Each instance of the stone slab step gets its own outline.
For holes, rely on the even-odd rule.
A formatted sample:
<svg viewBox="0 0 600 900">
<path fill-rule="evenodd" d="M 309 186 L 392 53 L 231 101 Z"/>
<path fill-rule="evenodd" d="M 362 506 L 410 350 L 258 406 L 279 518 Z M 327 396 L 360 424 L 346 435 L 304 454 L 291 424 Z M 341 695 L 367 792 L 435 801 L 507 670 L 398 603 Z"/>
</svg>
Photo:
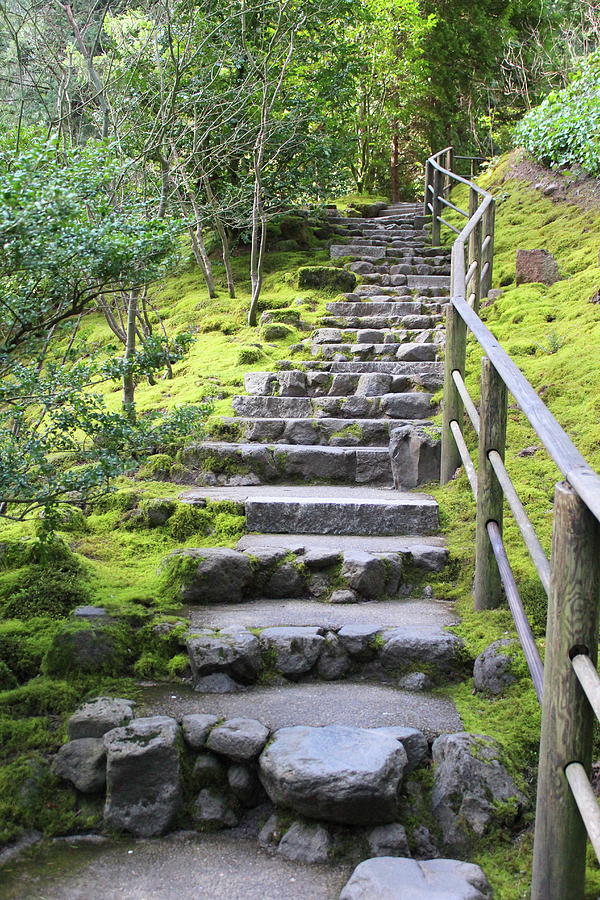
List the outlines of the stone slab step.
<svg viewBox="0 0 600 900">
<path fill-rule="evenodd" d="M 407 282 L 409 287 L 415 289 L 419 289 L 427 287 L 435 287 L 450 290 L 450 275 L 407 275 Z"/>
<path fill-rule="evenodd" d="M 316 329 L 311 335 L 311 342 L 318 345 L 343 343 L 358 344 L 377 344 L 385 343 L 399 344 L 404 343 L 408 340 L 412 343 L 429 343 L 434 325 L 428 317 L 407 317 L 410 324 L 403 328 L 396 331 L 388 328 L 336 328 L 332 327 Z M 424 324 L 423 319 L 428 320 Z"/>
<path fill-rule="evenodd" d="M 443 382 L 437 373 L 428 373 L 408 372 L 404 374 L 391 375 L 372 373 L 341 373 L 335 374 L 323 371 L 291 369 L 281 372 L 253 372 L 245 374 L 245 387 L 248 394 L 254 396 L 301 396 L 305 397 L 346 396 L 357 394 L 361 396 L 379 396 L 390 393 L 413 392 L 420 389 L 437 392 L 442 386 Z"/>
<path fill-rule="evenodd" d="M 440 734 L 462 731 L 461 720 L 452 701 L 444 696 L 402 691 L 388 685 L 347 681 L 341 682 L 291 684 L 279 686 L 257 686 L 245 691 L 228 694 L 198 694 L 193 689 L 178 685 L 165 685 L 141 688 L 136 715 L 168 715 L 180 719 L 183 715 L 195 713 L 213 714 L 223 718 L 246 717 L 251 716 L 258 719 L 273 730 L 298 725 L 321 726 L 335 724 L 362 727 L 382 727 L 388 725 L 399 725 L 418 728 L 431 740 Z"/>
<path fill-rule="evenodd" d="M 328 313 L 335 316 L 345 315 L 350 316 L 396 316 L 401 317 L 409 315 L 418 315 L 429 314 L 430 310 L 435 314 L 441 305 L 437 303 L 425 303 L 421 301 L 401 301 L 395 302 L 389 298 L 379 300 L 374 298 L 369 301 L 350 302 L 352 301 L 326 303 L 326 308 Z"/>
<path fill-rule="evenodd" d="M 230 429 L 233 436 L 242 440 L 260 443 L 279 443 L 299 445 L 340 446 L 375 446 L 388 447 L 391 429 L 406 424 L 426 424 L 425 420 L 381 419 L 273 418 L 239 418 L 223 418 L 223 428 Z"/>
<path fill-rule="evenodd" d="M 440 357 L 441 345 L 432 343 L 408 343 L 348 344 L 331 344 L 315 345 L 312 349 L 313 355 L 325 359 L 343 361 L 349 361 L 353 358 L 366 361 L 370 359 L 376 361 L 380 357 L 394 358 L 404 361 L 435 361 Z"/>
<path fill-rule="evenodd" d="M 422 390 L 403 393 L 390 393 L 379 396 L 305 397 L 239 396 L 233 398 L 232 403 L 235 413 L 243 417 L 288 418 L 336 417 L 349 418 L 369 418 L 388 417 L 396 419 L 421 419 L 430 417 L 435 411 L 431 405 L 432 395 Z"/>
<path fill-rule="evenodd" d="M 268 488 L 251 487 L 194 488 L 179 495 L 182 502 L 196 503 L 208 498 L 215 500 L 232 500 L 244 504 L 248 530 L 263 533 L 312 534 L 417 535 L 428 535 L 436 532 L 439 526 L 437 502 L 429 495 L 363 487 L 315 486 L 279 485 Z"/>
<path fill-rule="evenodd" d="M 400 361 L 394 362 L 388 361 L 356 362 L 306 359 L 307 360 L 280 360 L 277 364 L 278 370 L 285 370 L 297 367 L 307 371 L 338 372 L 386 372 L 408 376 L 433 372 L 443 373 L 443 364 L 435 361 Z"/>
<path fill-rule="evenodd" d="M 354 484 L 393 484 L 388 448 L 373 446 L 331 446 L 284 444 L 279 443 L 272 447 L 255 443 L 232 443 L 207 441 L 188 446 L 182 453 L 182 463 L 189 469 L 200 472 L 197 483 L 216 483 L 227 484 L 236 483 L 251 476 L 255 479 L 254 483 L 269 484 L 280 482 L 314 482 Z"/>
<path fill-rule="evenodd" d="M 350 604 L 333 604 L 317 602 L 313 599 L 297 599 L 277 600 L 262 599 L 249 603 L 189 607 L 182 610 L 185 617 L 190 619 L 193 629 L 205 628 L 214 629 L 235 628 L 254 628 L 286 626 L 311 626 L 333 630 L 352 625 L 362 625 L 374 628 L 405 626 L 433 626 L 442 627 L 456 624 L 457 620 L 452 603 L 425 599 L 410 599 L 361 602 Z"/>
<path fill-rule="evenodd" d="M 428 315 L 422 314 L 412 314 L 410 315 L 378 315 L 353 316 L 349 315 L 327 316 L 320 317 L 320 326 L 327 328 L 338 328 L 343 330 L 354 329 L 360 330 L 371 329 L 378 329 L 384 331 L 388 331 L 392 329 L 414 329 L 423 330 L 433 328 L 443 320 L 443 316 L 439 314 Z"/>
</svg>

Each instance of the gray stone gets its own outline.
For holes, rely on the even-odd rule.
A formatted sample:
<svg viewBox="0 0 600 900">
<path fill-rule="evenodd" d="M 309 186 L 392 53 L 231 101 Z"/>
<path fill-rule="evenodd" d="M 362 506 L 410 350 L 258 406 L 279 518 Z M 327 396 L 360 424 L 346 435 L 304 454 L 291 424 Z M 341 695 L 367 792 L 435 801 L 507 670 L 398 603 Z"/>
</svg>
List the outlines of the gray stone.
<svg viewBox="0 0 600 900">
<path fill-rule="evenodd" d="M 334 374 L 329 393 L 330 396 L 349 396 L 354 392 L 356 381 L 355 377 L 353 375 L 345 373 Z"/>
<path fill-rule="evenodd" d="M 220 694 L 231 693 L 243 690 L 243 687 L 225 673 L 216 673 L 198 678 L 195 683 L 194 690 L 200 693 L 211 693 Z"/>
<path fill-rule="evenodd" d="M 194 805 L 192 816 L 194 821 L 205 828 L 217 830 L 222 828 L 233 827 L 238 824 L 238 817 L 228 803 L 225 797 L 214 789 L 204 788 L 199 792 Z"/>
<path fill-rule="evenodd" d="M 393 821 L 397 813 L 398 794 L 407 760 L 405 751 L 400 743 L 388 736 L 364 729 L 342 726 L 321 727 L 297 726 L 278 730 L 260 758 L 260 778 L 272 802 L 277 805 L 316 819 L 345 824 L 377 824 Z"/>
<path fill-rule="evenodd" d="M 226 772 L 224 764 L 214 753 L 208 752 L 203 752 L 198 754 L 194 762 L 193 771 L 193 781 L 197 789 L 203 787 L 207 787 L 222 784 L 226 781 Z"/>
<path fill-rule="evenodd" d="M 502 693 L 505 688 L 516 681 L 516 677 L 511 671 L 512 661 L 510 655 L 502 650 L 518 647 L 518 642 L 513 639 L 500 639 L 490 644 L 476 659 L 474 665 L 474 684 L 476 691 L 498 696 Z"/>
<path fill-rule="evenodd" d="M 412 841 L 414 849 L 414 856 L 419 859 L 429 859 L 438 858 L 440 854 L 436 844 L 431 835 L 430 830 L 425 826 L 421 825 L 414 828 L 412 832 Z"/>
<path fill-rule="evenodd" d="M 286 372 L 280 372 L 277 377 L 279 388 L 279 392 L 280 396 L 306 396 L 307 388 L 306 373 L 296 370 L 291 370 Z"/>
<path fill-rule="evenodd" d="M 363 662 L 371 659 L 375 656 L 377 651 L 376 642 L 377 637 L 381 630 L 378 626 L 368 625 L 353 624 L 343 626 L 338 632 L 338 637 L 343 648 L 349 655 L 355 659 Z"/>
<path fill-rule="evenodd" d="M 417 567 L 429 571 L 442 571 L 448 560 L 448 550 L 444 547 L 424 545 L 421 547 L 416 547 L 412 549 L 410 554 L 413 564 Z"/>
<path fill-rule="evenodd" d="M 370 855 L 374 857 L 411 857 L 406 831 L 404 827 L 398 822 L 374 827 L 366 836 L 369 849 Z"/>
<path fill-rule="evenodd" d="M 344 589 L 333 591 L 328 601 L 333 604 L 339 604 L 356 603 L 359 601 L 359 597 L 355 591 Z"/>
<path fill-rule="evenodd" d="M 181 720 L 181 726 L 184 739 L 188 745 L 194 749 L 200 749 L 204 747 L 206 743 L 206 739 L 210 731 L 218 722 L 218 717 L 210 714 L 187 714 Z"/>
<path fill-rule="evenodd" d="M 277 383 L 277 377 L 274 373 L 266 372 L 249 372 L 244 375 L 244 383 L 247 393 L 253 395 L 273 395 Z"/>
<path fill-rule="evenodd" d="M 318 344 L 341 343 L 343 334 L 340 329 L 328 328 L 322 328 L 314 332 L 311 339 L 312 339 L 313 344 Z"/>
<path fill-rule="evenodd" d="M 387 734 L 400 742 L 404 748 L 407 756 L 407 764 L 405 768 L 405 776 L 427 760 L 428 756 L 428 743 L 424 734 L 419 730 L 414 728 L 398 726 L 385 726 L 373 729 L 380 733 Z"/>
<path fill-rule="evenodd" d="M 444 845 L 454 851 L 465 852 L 474 841 L 482 838 L 495 823 L 504 830 L 517 820 L 525 804 L 526 800 L 501 761 L 502 753 L 498 743 L 489 737 L 461 732 L 455 734 L 443 735 L 434 741 L 432 751 L 435 770 L 434 785 L 432 793 L 432 810 L 443 834 Z"/>
<path fill-rule="evenodd" d="M 309 569 L 315 569 L 317 570 L 330 568 L 340 563 L 342 558 L 341 552 L 327 548 L 309 548 L 301 557 L 303 564 Z"/>
<path fill-rule="evenodd" d="M 429 362 L 436 360 L 436 352 L 434 346 L 430 344 L 408 343 L 400 347 L 396 353 L 396 359 L 408 362 Z"/>
<path fill-rule="evenodd" d="M 106 732 L 129 723 L 133 717 L 135 702 L 125 699 L 117 698 L 99 697 L 83 705 L 68 719 L 67 730 L 70 740 L 82 738 L 93 738 L 102 737 Z"/>
<path fill-rule="evenodd" d="M 383 632 L 383 645 L 380 658 L 383 665 L 388 670 L 401 672 L 403 668 L 412 667 L 416 664 L 423 663 L 435 669 L 437 675 L 459 674 L 464 666 L 461 656 L 463 643 L 460 638 L 435 626 L 405 626 Z"/>
<path fill-rule="evenodd" d="M 177 502 L 169 498 L 153 498 L 144 502 L 143 507 L 143 511 L 147 524 L 152 527 L 160 527 L 164 525 L 177 509 Z"/>
<path fill-rule="evenodd" d="M 517 248 L 516 255 L 516 284 L 529 283 L 541 283 L 547 285 L 551 285 L 558 281 L 560 277 L 556 260 L 549 251 L 542 249 L 525 250 Z"/>
<path fill-rule="evenodd" d="M 248 718 L 234 718 L 213 729 L 207 740 L 207 746 L 212 750 L 236 761 L 242 762 L 256 758 L 262 751 L 269 736 L 269 729 L 257 720 Z"/>
<path fill-rule="evenodd" d="M 256 636 L 249 632 L 240 631 L 234 634 L 211 633 L 192 635 L 187 639 L 186 643 L 193 675 L 195 679 L 218 673 L 228 675 L 237 681 L 247 684 L 253 683 L 257 679 L 261 666 L 260 644 Z"/>
<path fill-rule="evenodd" d="M 179 727 L 174 719 L 162 716 L 135 719 L 128 725 L 114 729 L 103 736 L 107 754 L 107 793 L 104 814 L 106 824 L 113 829 L 127 831 L 139 837 L 147 837 L 162 834 L 172 826 L 180 809 L 181 803 L 180 765 L 178 741 Z"/>
<path fill-rule="evenodd" d="M 421 484 L 439 479 L 441 454 L 441 443 L 439 439 L 439 429 L 430 427 L 405 425 L 391 430 L 389 448 L 392 473 L 395 489 L 400 490 L 411 489 Z"/>
<path fill-rule="evenodd" d="M 413 672 L 404 676 L 398 680 L 398 688 L 407 691 L 428 691 L 432 689 L 434 685 L 432 679 L 426 674 L 422 672 Z"/>
<path fill-rule="evenodd" d="M 366 552 L 358 551 L 345 551 L 341 572 L 341 578 L 345 580 L 348 587 L 367 599 L 376 599 L 384 596 L 386 583 L 386 567 L 382 560 Z"/>
<path fill-rule="evenodd" d="M 182 589 L 182 598 L 188 603 L 237 603 L 241 601 L 244 592 L 252 578 L 251 562 L 245 554 L 228 548 L 204 548 L 200 550 L 191 550 L 177 551 L 180 555 L 198 559 L 198 565 L 193 577 Z"/>
<path fill-rule="evenodd" d="M 456 860 L 446 859 L 421 861 L 403 858 L 380 857 L 363 861 L 355 870 L 340 894 L 340 900 L 416 900 L 492 900 L 492 891 L 480 866 Z"/>
<path fill-rule="evenodd" d="M 272 814 L 260 831 L 258 837 L 259 846 L 264 849 L 269 849 L 279 844 L 283 834 L 283 827 L 278 815 Z"/>
<path fill-rule="evenodd" d="M 107 611 L 102 607 L 88 605 L 77 607 L 70 613 L 71 617 L 87 620 L 105 620 L 109 618 Z"/>
<path fill-rule="evenodd" d="M 324 643 L 324 639 L 318 627 L 308 626 L 278 626 L 264 629 L 260 636 L 260 641 L 265 650 L 274 652 L 275 658 L 274 666 L 277 672 L 293 680 L 298 678 L 312 670 L 318 659 Z"/>
<path fill-rule="evenodd" d="M 229 767 L 227 774 L 227 779 L 231 792 L 242 805 L 249 808 L 256 806 L 264 795 L 256 771 L 245 765 L 240 764 L 236 764 Z"/>
<path fill-rule="evenodd" d="M 281 839 L 277 848 L 278 855 L 290 860 L 312 864 L 323 863 L 327 862 L 332 846 L 332 840 L 330 834 L 323 825 L 294 822 Z"/>
<path fill-rule="evenodd" d="M 75 788 L 83 793 L 97 793 L 104 789 L 106 782 L 106 753 L 102 737 L 97 738 L 82 738 L 71 741 L 61 747 L 54 759 L 51 770 L 60 777 L 71 782 Z"/>
<path fill-rule="evenodd" d="M 285 562 L 276 569 L 266 583 L 264 587 L 264 595 L 269 598 L 294 598 L 304 596 L 306 591 L 306 580 L 301 570 L 298 565 L 291 562 Z"/>
<path fill-rule="evenodd" d="M 341 678 L 347 673 L 350 667 L 350 663 L 348 657 L 338 636 L 334 632 L 329 632 L 325 637 L 324 644 L 317 665 L 317 674 L 319 677 L 329 681 Z"/>
</svg>

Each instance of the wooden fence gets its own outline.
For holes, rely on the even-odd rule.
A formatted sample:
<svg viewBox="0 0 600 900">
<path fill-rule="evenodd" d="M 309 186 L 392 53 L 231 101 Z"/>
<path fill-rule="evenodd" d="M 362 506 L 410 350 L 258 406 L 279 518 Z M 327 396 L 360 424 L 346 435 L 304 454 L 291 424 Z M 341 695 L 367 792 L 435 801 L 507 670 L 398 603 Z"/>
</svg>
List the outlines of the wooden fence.
<svg viewBox="0 0 600 900">
<path fill-rule="evenodd" d="M 491 286 L 494 240 L 494 197 L 454 171 L 456 158 L 450 146 L 429 158 L 426 165 L 424 214 L 431 217 L 432 243 L 438 246 L 443 226 L 457 233 L 452 249 L 451 294 L 447 315 L 441 478 L 445 484 L 463 464 L 476 499 L 476 558 L 473 595 L 476 609 L 496 608 L 506 596 L 542 711 L 531 900 L 584 900 L 586 831 L 600 860 L 600 810 L 589 780 L 594 716 L 600 718 L 600 677 L 597 670 L 598 634 L 598 602 L 600 598 L 600 479 L 479 317 L 480 300 L 486 297 Z M 521 409 L 564 478 L 555 488 L 551 558 L 548 560 L 504 464 L 508 392 Z M 545 658 L 542 662 L 503 543 L 503 507 L 506 499 L 549 600 Z M 483 350 L 478 411 L 464 384 L 467 334 L 477 339 Z M 474 466 L 461 430 L 466 422 L 478 436 L 478 466 Z M 468 186 L 469 210 L 462 209 L 450 201 L 451 190 L 459 183 Z M 442 216 L 449 208 L 467 221 L 461 231 Z"/>
</svg>

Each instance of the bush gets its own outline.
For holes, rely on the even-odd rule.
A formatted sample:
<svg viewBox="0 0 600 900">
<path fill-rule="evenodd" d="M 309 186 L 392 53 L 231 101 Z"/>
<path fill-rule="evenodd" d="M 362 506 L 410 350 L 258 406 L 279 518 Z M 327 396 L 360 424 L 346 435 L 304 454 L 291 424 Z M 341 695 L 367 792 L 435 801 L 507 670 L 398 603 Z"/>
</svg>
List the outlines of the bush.
<svg viewBox="0 0 600 900">
<path fill-rule="evenodd" d="M 90 596 L 83 566 L 61 541 L 54 540 L 44 550 L 48 557 L 42 562 L 29 564 L 19 570 L 6 582 L 2 591 L 2 613 L 5 618 L 29 619 L 41 616 L 47 616 L 54 619 L 66 617 L 75 607 L 88 603 Z"/>
<path fill-rule="evenodd" d="M 518 125 L 513 136 L 515 144 L 522 146 L 544 165 L 562 166 L 578 163 L 589 175 L 600 176 L 600 50 L 591 54 L 580 66 L 565 89 L 553 92 L 536 108 L 529 112 Z"/>
<path fill-rule="evenodd" d="M 334 292 L 347 292 L 352 291 L 356 284 L 356 276 L 353 272 L 340 268 L 332 266 L 311 266 L 299 268 L 297 274 L 297 282 L 299 288 L 318 288 Z"/>
</svg>

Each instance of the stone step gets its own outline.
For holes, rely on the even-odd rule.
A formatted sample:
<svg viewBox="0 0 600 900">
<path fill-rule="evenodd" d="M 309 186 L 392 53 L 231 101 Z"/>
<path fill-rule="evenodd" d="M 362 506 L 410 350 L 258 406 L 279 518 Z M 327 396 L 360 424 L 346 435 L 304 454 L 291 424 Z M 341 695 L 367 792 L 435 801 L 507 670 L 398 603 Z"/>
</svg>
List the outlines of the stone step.
<svg viewBox="0 0 600 900">
<path fill-rule="evenodd" d="M 207 498 L 215 500 L 233 500 L 244 505 L 248 530 L 264 533 L 309 534 L 424 535 L 435 533 L 439 527 L 437 502 L 430 495 L 363 487 L 279 485 L 268 488 L 251 487 L 194 488 L 179 495 L 182 502 L 201 503 Z"/>
<path fill-rule="evenodd" d="M 449 291 L 450 287 L 450 275 L 407 275 L 407 281 L 409 288 L 415 289 L 430 288 L 438 288 Z"/>
<path fill-rule="evenodd" d="M 199 694 L 190 687 L 172 684 L 140 688 L 136 713 L 141 716 L 166 715 L 181 719 L 184 715 L 198 713 L 213 714 L 222 719 L 253 716 L 272 730 L 299 725 L 322 726 L 333 724 L 363 727 L 383 727 L 397 724 L 422 730 L 430 740 L 441 734 L 462 731 L 462 724 L 454 705 L 448 697 L 400 690 L 390 685 L 345 681 L 340 682 L 291 684 L 271 686 L 255 686 L 245 691 L 225 694 Z"/>
<path fill-rule="evenodd" d="M 320 316 L 320 327 L 327 328 L 366 330 L 364 329 L 376 329 L 387 331 L 394 328 L 403 329 L 413 329 L 423 330 L 433 328 L 444 319 L 441 313 L 432 315 L 420 314 L 398 315 L 374 315 L 356 316 L 350 315 Z"/>
<path fill-rule="evenodd" d="M 306 371 L 337 372 L 385 372 L 409 377 L 427 373 L 443 373 L 443 363 L 434 361 L 377 361 L 367 362 L 353 361 L 355 362 L 306 359 L 302 360 L 279 360 L 276 364 L 278 370 L 285 371 L 296 368 Z"/>
<path fill-rule="evenodd" d="M 265 549 L 278 548 L 297 553 L 334 551 L 338 552 L 359 551 L 384 554 L 394 552 L 410 555 L 412 561 L 417 567 L 429 572 L 441 570 L 448 562 L 448 553 L 445 539 L 442 535 L 418 536 L 410 535 L 398 536 L 333 535 L 321 534 L 302 535 L 286 534 L 246 534 L 238 542 L 237 549 L 257 553 Z M 441 604 L 447 612 L 453 605 L 435 601 L 437 605 Z"/>
<path fill-rule="evenodd" d="M 353 373 L 337 376 L 324 372 L 293 369 L 282 372 L 248 372 L 245 377 L 245 387 L 248 394 L 255 396 L 303 396 L 308 397 L 339 396 L 349 396 L 355 394 L 362 396 L 378 396 L 384 394 L 406 392 L 421 388 L 432 391 L 438 391 L 442 385 L 441 377 L 436 373 L 427 373 L 409 372 L 405 374 L 391 375 L 366 374 Z"/>
<path fill-rule="evenodd" d="M 391 429 L 407 424 L 427 424 L 426 420 L 385 419 L 303 418 L 251 417 L 247 418 L 223 418 L 219 431 L 219 436 L 226 440 L 229 433 L 233 439 L 259 443 L 330 446 L 357 446 L 388 447 Z"/>
<path fill-rule="evenodd" d="M 378 244 L 368 243 L 363 244 L 356 242 L 339 245 L 331 245 L 330 250 L 330 259 L 349 258 L 363 260 L 384 259 L 395 256 L 395 248 L 401 249 L 405 247 L 409 249 L 419 243 L 415 240 L 413 243 L 403 240 L 395 242 Z"/>
<path fill-rule="evenodd" d="M 364 298 L 372 298 L 380 301 L 385 298 L 396 301 L 405 299 L 410 300 L 423 300 L 426 298 L 448 297 L 448 290 L 442 285 L 429 285 L 420 287 L 418 297 L 415 290 L 406 285 L 385 286 L 366 284 L 360 284 L 350 293 L 343 294 L 347 300 L 353 302 L 364 300 Z"/>
<path fill-rule="evenodd" d="M 334 484 L 369 484 L 392 485 L 392 474 L 389 453 L 386 446 L 330 446 L 285 444 L 279 443 L 274 446 L 254 443 L 234 443 L 207 441 L 188 446 L 182 451 L 181 460 L 186 469 L 197 474 L 196 484 L 217 484 L 221 485 L 246 483 L 257 484 L 320 482 Z"/>
<path fill-rule="evenodd" d="M 347 301 L 334 301 L 326 304 L 327 312 L 334 316 L 392 316 L 401 317 L 407 315 L 436 315 L 441 313 L 442 304 L 435 302 L 424 302 L 420 300 L 394 301 L 390 298 L 380 299 L 373 298 L 357 302 Z"/>
<path fill-rule="evenodd" d="M 441 345 L 430 342 L 422 343 L 409 343 L 351 344 L 333 344 L 317 345 L 312 348 L 312 354 L 322 359 L 327 359 L 339 361 L 349 361 L 353 358 L 364 361 L 371 360 L 376 361 L 381 357 L 394 358 L 406 361 L 434 361 L 439 358 Z"/>
<path fill-rule="evenodd" d="M 310 339 L 313 345 L 346 343 L 353 344 L 402 344 L 407 342 L 412 343 L 431 343 L 434 339 L 433 331 L 434 327 L 429 317 L 409 317 L 410 324 L 400 330 L 394 330 L 387 328 L 341 328 L 329 327 L 316 329 L 311 335 Z M 427 323 L 422 323 L 424 318 Z"/>
<path fill-rule="evenodd" d="M 367 418 L 422 419 L 430 417 L 435 411 L 431 404 L 432 394 L 422 391 L 414 392 L 390 393 L 379 396 L 276 397 L 272 396 L 246 396 L 240 395 L 233 397 L 232 404 L 236 414 L 245 417 L 274 418 Z"/>
</svg>

